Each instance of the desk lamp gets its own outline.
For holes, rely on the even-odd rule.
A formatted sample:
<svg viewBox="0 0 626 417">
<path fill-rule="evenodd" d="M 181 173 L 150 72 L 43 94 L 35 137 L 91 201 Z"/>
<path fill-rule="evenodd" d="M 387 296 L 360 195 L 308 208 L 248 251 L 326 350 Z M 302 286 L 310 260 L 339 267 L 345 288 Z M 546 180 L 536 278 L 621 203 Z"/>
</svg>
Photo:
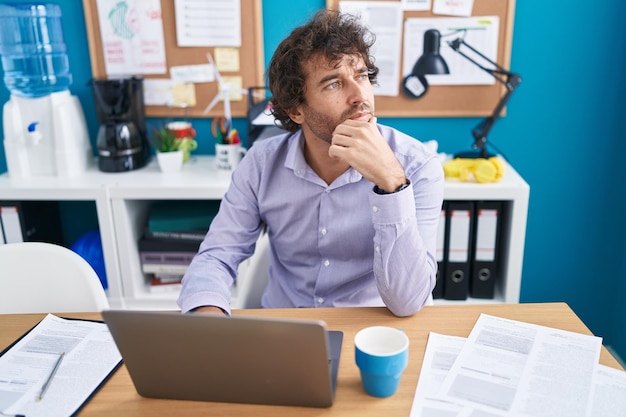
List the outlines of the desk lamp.
<svg viewBox="0 0 626 417">
<path fill-rule="evenodd" d="M 483 120 L 471 131 L 474 138 L 473 151 L 461 152 L 453 156 L 457 158 L 489 158 L 493 156 L 486 151 L 487 136 L 503 109 L 515 90 L 521 82 L 520 76 L 505 69 L 465 42 L 462 36 L 446 42 L 453 50 L 492 76 L 506 87 L 506 92 L 497 104 L 492 114 Z M 422 97 L 428 91 L 428 83 L 425 77 L 426 74 L 450 74 L 449 69 L 444 59 L 439 53 L 440 43 L 442 36 L 438 30 L 430 29 L 424 33 L 424 53 L 416 62 L 411 73 L 403 80 L 403 90 L 406 96 L 415 99 Z M 467 48 L 489 63 L 493 68 L 485 67 L 462 51 L 462 46 Z M 466 30 L 453 31 L 453 35 L 460 31 L 465 34 Z"/>
</svg>

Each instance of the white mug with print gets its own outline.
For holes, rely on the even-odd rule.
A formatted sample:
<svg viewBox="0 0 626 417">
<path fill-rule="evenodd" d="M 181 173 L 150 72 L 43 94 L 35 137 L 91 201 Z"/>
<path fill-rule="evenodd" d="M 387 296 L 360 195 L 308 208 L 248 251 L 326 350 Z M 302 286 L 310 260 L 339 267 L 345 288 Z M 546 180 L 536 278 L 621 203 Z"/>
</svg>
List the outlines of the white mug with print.
<svg viewBox="0 0 626 417">
<path fill-rule="evenodd" d="M 240 144 L 216 144 L 215 147 L 217 170 L 231 172 L 235 170 L 242 158 L 246 154 L 246 149 Z"/>
</svg>

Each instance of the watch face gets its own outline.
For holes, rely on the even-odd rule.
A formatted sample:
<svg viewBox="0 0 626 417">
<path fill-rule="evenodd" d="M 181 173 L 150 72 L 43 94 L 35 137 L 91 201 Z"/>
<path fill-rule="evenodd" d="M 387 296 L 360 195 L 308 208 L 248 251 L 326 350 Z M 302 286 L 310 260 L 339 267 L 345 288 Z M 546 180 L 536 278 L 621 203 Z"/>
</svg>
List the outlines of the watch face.
<svg viewBox="0 0 626 417">
<path fill-rule="evenodd" d="M 403 184 L 394 191 L 397 192 L 401 191 L 405 189 L 409 186 L 409 183 L 404 183 L 406 184 Z"/>
</svg>

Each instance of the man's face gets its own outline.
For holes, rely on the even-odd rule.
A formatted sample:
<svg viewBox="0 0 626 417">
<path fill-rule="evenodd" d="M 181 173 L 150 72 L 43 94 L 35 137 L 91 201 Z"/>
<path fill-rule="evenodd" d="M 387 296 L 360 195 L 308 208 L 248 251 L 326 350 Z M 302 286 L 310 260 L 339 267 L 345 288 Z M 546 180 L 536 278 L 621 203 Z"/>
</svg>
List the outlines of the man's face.
<svg viewBox="0 0 626 417">
<path fill-rule="evenodd" d="M 316 56 L 306 63 L 304 68 L 307 75 L 305 101 L 293 112 L 292 119 L 301 125 L 307 138 L 311 135 L 330 144 L 332 140 L 332 135 L 337 125 L 348 119 L 367 121 L 374 115 L 374 100 L 373 89 L 368 76 L 367 68 L 361 58 L 357 56 L 344 56 L 336 65 L 331 66 L 326 59 L 320 56 Z"/>
</svg>

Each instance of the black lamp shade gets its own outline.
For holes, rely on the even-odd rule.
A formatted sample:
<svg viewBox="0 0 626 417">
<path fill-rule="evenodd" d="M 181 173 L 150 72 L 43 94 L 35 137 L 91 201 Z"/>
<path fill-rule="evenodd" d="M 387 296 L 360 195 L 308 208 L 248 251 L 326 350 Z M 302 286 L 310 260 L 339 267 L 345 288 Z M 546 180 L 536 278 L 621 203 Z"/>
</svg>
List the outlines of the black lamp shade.
<svg viewBox="0 0 626 417">
<path fill-rule="evenodd" d="M 449 74 L 450 72 L 446 62 L 440 54 L 440 45 L 441 35 L 439 31 L 431 28 L 424 33 L 424 53 L 416 62 L 412 70 L 412 75 L 437 74 Z"/>
</svg>

